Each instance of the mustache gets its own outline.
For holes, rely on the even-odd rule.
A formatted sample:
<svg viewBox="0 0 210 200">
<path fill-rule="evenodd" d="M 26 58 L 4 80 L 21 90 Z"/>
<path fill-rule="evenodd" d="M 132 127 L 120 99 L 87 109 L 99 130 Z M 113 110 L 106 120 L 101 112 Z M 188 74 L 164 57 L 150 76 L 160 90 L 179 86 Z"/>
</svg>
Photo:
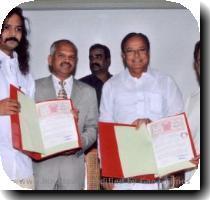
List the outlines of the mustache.
<svg viewBox="0 0 210 200">
<path fill-rule="evenodd" d="M 13 37 L 8 37 L 10 38 L 6 38 L 5 41 L 5 42 L 10 41 L 14 41 L 18 43 L 19 43 L 19 40 L 17 38 Z"/>
<path fill-rule="evenodd" d="M 68 62 L 63 62 L 62 61 L 61 66 L 64 65 L 69 65 L 71 67 L 73 66 Z"/>
<path fill-rule="evenodd" d="M 91 67 L 98 66 L 96 67 L 101 67 L 101 65 L 97 63 L 93 63 L 92 62 Z"/>
</svg>

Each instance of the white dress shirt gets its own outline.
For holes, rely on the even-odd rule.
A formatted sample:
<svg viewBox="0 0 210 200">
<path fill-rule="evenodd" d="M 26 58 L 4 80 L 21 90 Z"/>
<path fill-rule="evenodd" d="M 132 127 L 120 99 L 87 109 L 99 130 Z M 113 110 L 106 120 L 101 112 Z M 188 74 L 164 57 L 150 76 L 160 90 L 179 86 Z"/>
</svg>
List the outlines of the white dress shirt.
<svg viewBox="0 0 210 200">
<path fill-rule="evenodd" d="M 0 115 L 0 155 L 3 167 L 6 173 L 11 180 L 23 179 L 27 178 L 32 177 L 32 163 L 30 158 L 26 155 L 21 152 L 14 149 L 12 145 L 11 132 L 11 125 L 10 116 L 4 116 Z M 33 98 L 35 88 L 35 84 L 33 79 L 30 74 L 24 75 L 20 72 L 18 65 L 17 55 L 18 54 L 14 53 L 14 58 L 11 58 L 4 53 L 0 49 L 0 100 L 10 97 L 9 90 L 9 85 L 12 84 L 17 87 L 21 88 L 22 91 L 28 95 Z"/>
<path fill-rule="evenodd" d="M 167 116 L 173 115 L 178 113 L 183 112 L 183 101 L 181 93 L 174 81 L 168 76 L 162 74 L 155 70 L 150 69 L 145 73 L 139 79 L 132 77 L 127 69 L 118 74 L 114 76 L 105 83 L 103 88 L 101 105 L 100 106 L 100 121 L 111 122 L 127 123 L 131 123 L 139 118 L 148 118 L 152 120 L 157 120 Z"/>
<path fill-rule="evenodd" d="M 194 142 L 195 144 L 196 152 L 199 156 L 200 152 L 200 88 L 198 91 L 191 95 L 188 99 L 186 103 L 186 108 L 185 108 L 189 123 L 189 124 Z M 195 171 L 196 170 L 191 170 L 185 173 L 185 182 L 189 182 Z"/>
<path fill-rule="evenodd" d="M 119 74 L 114 76 L 105 83 L 103 87 L 101 102 L 100 107 L 100 115 L 99 120 L 105 122 L 109 122 L 126 123 L 130 124 L 137 119 L 142 118 L 148 118 L 152 120 L 157 120 L 167 116 L 173 115 L 178 113 L 183 112 L 183 101 L 181 93 L 174 81 L 168 76 L 164 75 L 159 72 L 155 70 L 150 69 L 139 78 L 135 78 L 130 75 L 128 69 L 126 69 Z M 123 184 L 115 184 L 115 189 L 119 190 L 122 189 L 158 189 L 157 184 L 144 184 L 134 183 L 130 184 L 127 183 Z"/>
<path fill-rule="evenodd" d="M 64 88 L 67 94 L 67 97 L 70 98 L 71 96 L 72 89 L 73 85 L 73 78 L 71 75 L 70 77 L 64 80 Z M 52 78 L 54 87 L 56 92 L 56 94 L 57 96 L 60 89 L 61 89 L 61 85 L 59 84 L 60 80 L 61 79 L 59 79 L 54 75 L 52 73 Z"/>
</svg>

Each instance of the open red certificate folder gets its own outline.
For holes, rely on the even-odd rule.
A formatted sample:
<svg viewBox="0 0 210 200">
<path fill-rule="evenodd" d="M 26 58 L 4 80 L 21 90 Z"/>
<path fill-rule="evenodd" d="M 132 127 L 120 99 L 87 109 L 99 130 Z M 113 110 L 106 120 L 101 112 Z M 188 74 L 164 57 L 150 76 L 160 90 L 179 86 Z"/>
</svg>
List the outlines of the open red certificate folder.
<svg viewBox="0 0 210 200">
<path fill-rule="evenodd" d="M 196 156 L 195 148 L 187 121 L 185 113 L 178 115 L 162 119 L 151 123 L 147 125 L 142 125 L 138 131 L 135 127 L 126 124 L 122 124 L 99 122 L 99 139 L 102 176 L 116 178 L 129 178 L 134 177 L 143 180 L 153 180 L 175 172 L 190 168 L 196 167 L 190 160 Z"/>
<path fill-rule="evenodd" d="M 27 154 L 31 157 L 36 160 L 44 159 L 48 157 L 53 156 L 66 151 L 75 151 L 81 147 L 80 137 L 78 133 L 78 129 L 77 124 L 73 115 L 71 111 L 73 106 L 71 99 L 59 100 L 55 99 L 55 100 L 46 101 L 35 104 L 35 102 L 27 96 L 25 95 L 18 89 L 12 85 L 10 87 L 10 98 L 18 100 L 21 106 L 21 110 L 19 114 L 15 115 L 11 115 L 12 139 L 13 147 Z"/>
</svg>

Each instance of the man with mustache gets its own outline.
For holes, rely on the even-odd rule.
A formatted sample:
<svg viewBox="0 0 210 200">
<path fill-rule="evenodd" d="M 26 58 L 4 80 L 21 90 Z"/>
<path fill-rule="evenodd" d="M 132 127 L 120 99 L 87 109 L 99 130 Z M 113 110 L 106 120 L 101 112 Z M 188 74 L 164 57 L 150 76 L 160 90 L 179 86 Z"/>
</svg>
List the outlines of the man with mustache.
<svg viewBox="0 0 210 200">
<path fill-rule="evenodd" d="M 90 69 L 92 74 L 91 74 L 80 79 L 82 82 L 86 83 L 95 88 L 97 96 L 98 103 L 98 107 L 100 105 L 101 93 L 103 85 L 112 75 L 109 72 L 109 67 L 111 63 L 111 57 L 109 48 L 107 46 L 100 44 L 95 44 L 91 46 L 89 50 L 89 63 Z"/>
<path fill-rule="evenodd" d="M 32 189 L 33 187 L 33 183 L 32 162 L 30 158 L 26 155 L 21 152 L 14 149 L 12 145 L 11 130 L 11 126 L 10 115 L 16 114 L 20 112 L 20 107 L 19 103 L 15 100 L 9 98 L 10 94 L 10 84 L 11 84 L 21 89 L 23 92 L 33 98 L 34 92 L 34 81 L 29 73 L 29 57 L 28 48 L 29 44 L 27 38 L 27 32 L 25 24 L 25 19 L 20 8 L 16 7 L 9 12 L 4 21 L 2 27 L 0 37 L 0 155 L 2 162 L 3 167 L 5 171 L 9 178 L 21 186 Z"/>
<path fill-rule="evenodd" d="M 48 59 L 49 69 L 52 74 L 48 77 L 43 78 L 36 81 L 36 86 L 35 97 L 36 101 L 43 101 L 58 98 L 56 97 L 62 98 L 60 95 L 60 88 L 66 93 L 66 97 L 72 99 L 75 108 L 74 113 L 78 120 L 78 130 L 81 137 L 82 149 L 76 152 L 67 152 L 40 162 L 34 162 L 35 190 L 80 190 L 84 189 L 85 172 L 84 153 L 96 140 L 96 136 L 98 116 L 97 101 L 95 90 L 86 84 L 74 79 L 73 75 L 76 68 L 77 60 L 77 48 L 70 40 L 58 40 L 51 45 L 50 52 Z"/>
<path fill-rule="evenodd" d="M 102 88 L 104 84 L 108 79 L 112 77 L 112 76 L 109 72 L 109 67 L 111 63 L 111 56 L 109 48 L 107 46 L 100 44 L 93 44 L 89 49 L 89 63 L 90 69 L 92 74 L 86 76 L 80 79 L 82 82 L 86 83 L 94 88 L 95 88 L 97 96 L 98 104 L 99 107 L 100 103 Z M 88 189 L 94 190 L 98 190 L 100 187 L 100 172 L 98 159 L 97 152 L 97 143 L 95 142 L 91 149 L 87 152 L 86 153 L 86 159 L 87 165 L 90 169 L 89 171 L 94 173 L 89 173 L 88 175 L 87 186 L 88 184 Z"/>
<path fill-rule="evenodd" d="M 182 95 L 176 84 L 172 78 L 156 70 L 149 67 L 150 61 L 150 42 L 147 36 L 142 33 L 137 33 L 133 32 L 126 35 L 121 42 L 121 50 L 122 60 L 126 68 L 121 72 L 110 79 L 106 82 L 103 88 L 100 109 L 100 115 L 99 120 L 103 122 L 110 122 L 131 124 L 139 128 L 143 123 L 145 124 L 162 118 L 180 113 L 184 110 Z M 143 181 L 137 184 L 135 179 L 122 180 L 117 182 L 112 185 L 110 183 L 110 189 L 119 190 L 149 190 L 166 189 L 170 188 L 171 180 L 166 179 L 159 181 Z"/>
</svg>

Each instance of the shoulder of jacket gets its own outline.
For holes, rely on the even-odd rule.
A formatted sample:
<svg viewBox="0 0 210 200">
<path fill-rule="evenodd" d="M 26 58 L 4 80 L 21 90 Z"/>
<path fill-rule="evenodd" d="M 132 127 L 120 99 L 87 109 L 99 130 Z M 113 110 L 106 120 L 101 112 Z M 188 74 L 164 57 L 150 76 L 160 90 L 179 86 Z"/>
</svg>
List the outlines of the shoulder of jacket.
<svg viewBox="0 0 210 200">
<path fill-rule="evenodd" d="M 86 90 L 93 90 L 95 89 L 91 86 L 79 80 L 74 79 L 73 84 L 75 84 L 79 87 L 81 88 L 79 89 Z"/>
</svg>

